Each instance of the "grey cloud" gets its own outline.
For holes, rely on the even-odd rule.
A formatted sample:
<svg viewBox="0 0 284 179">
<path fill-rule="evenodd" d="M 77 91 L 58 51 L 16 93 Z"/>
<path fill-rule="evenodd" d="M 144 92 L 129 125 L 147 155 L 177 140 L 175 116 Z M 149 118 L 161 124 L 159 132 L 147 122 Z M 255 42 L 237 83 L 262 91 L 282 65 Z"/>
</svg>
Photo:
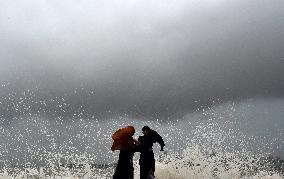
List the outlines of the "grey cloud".
<svg viewBox="0 0 284 179">
<path fill-rule="evenodd" d="M 68 113 L 72 113 L 82 105 L 90 113 L 101 114 L 110 113 L 127 114 L 136 116 L 169 117 L 179 113 L 193 110 L 203 105 L 212 105 L 213 101 L 221 102 L 259 96 L 283 96 L 284 83 L 282 79 L 284 71 L 284 57 L 283 46 L 284 26 L 282 22 L 283 12 L 282 8 L 284 4 L 281 0 L 265 1 L 255 1 L 182 1 L 172 2 L 152 1 L 122 1 L 83 1 L 79 3 L 74 1 L 33 1 L 17 3 L 9 2 L 2 2 L 0 13 L 1 41 L 0 45 L 1 79 L 3 86 L 1 91 L 2 101 L 10 105 L 11 101 L 4 99 L 12 91 L 18 94 L 13 98 L 19 98 L 24 90 L 30 89 L 35 91 L 28 103 L 34 106 L 38 106 L 34 102 L 63 96 L 71 106 Z M 58 113 L 50 108 L 46 106 L 51 113 Z M 73 92 L 81 88 L 80 94 Z"/>
</svg>

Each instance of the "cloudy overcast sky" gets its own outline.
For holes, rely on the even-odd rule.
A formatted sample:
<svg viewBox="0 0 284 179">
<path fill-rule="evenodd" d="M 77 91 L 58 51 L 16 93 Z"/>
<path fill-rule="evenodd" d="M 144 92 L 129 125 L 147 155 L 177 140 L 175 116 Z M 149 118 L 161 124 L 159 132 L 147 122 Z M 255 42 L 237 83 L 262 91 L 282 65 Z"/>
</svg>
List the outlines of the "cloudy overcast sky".
<svg viewBox="0 0 284 179">
<path fill-rule="evenodd" d="M 12 92 L 18 93 L 14 98 L 29 89 L 36 90 L 34 98 L 39 101 L 57 96 L 68 96 L 68 103 L 74 107 L 83 105 L 91 111 L 98 113 L 115 112 L 122 114 L 130 114 L 144 116 L 170 116 L 176 113 L 194 110 L 202 105 L 210 105 L 213 100 L 222 102 L 257 97 L 282 97 L 284 93 L 284 0 L 179 0 L 175 1 L 165 0 L 85 0 L 81 1 L 69 0 L 32 0 L 22 1 L 2 1 L 0 8 L 0 70 L 1 94 L 3 103 L 11 103 L 5 96 Z M 74 90 L 79 89 L 84 92 L 74 94 Z M 35 100 L 31 100 L 26 102 L 34 106 Z"/>
</svg>

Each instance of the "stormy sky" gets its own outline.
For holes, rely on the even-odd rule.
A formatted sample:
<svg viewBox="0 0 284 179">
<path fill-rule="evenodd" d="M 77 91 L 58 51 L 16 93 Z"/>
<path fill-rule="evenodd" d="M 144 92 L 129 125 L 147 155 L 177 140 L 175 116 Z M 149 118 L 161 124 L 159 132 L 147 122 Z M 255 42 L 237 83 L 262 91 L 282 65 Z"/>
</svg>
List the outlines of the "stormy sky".
<svg viewBox="0 0 284 179">
<path fill-rule="evenodd" d="M 22 1 L 0 1 L 0 91 L 1 113 L 2 117 L 11 117 L 33 113 L 49 114 L 58 114 L 64 116 L 73 115 L 77 113 L 84 115 L 129 115 L 137 117 L 163 117 L 167 118 L 189 111 L 193 111 L 201 106 L 206 106 L 227 101 L 258 97 L 284 97 L 284 0 L 179 0 L 175 1 L 165 0 L 85 0 L 81 1 L 69 0 L 34 0 Z"/>
</svg>

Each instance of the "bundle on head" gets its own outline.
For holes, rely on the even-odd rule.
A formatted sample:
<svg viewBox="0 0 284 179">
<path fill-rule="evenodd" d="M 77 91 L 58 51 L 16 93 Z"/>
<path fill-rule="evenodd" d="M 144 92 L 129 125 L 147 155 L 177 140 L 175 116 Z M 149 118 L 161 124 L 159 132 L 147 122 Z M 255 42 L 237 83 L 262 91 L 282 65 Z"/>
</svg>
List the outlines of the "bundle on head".
<svg viewBox="0 0 284 179">
<path fill-rule="evenodd" d="M 117 150 L 128 150 L 134 147 L 134 141 L 132 136 L 134 135 L 135 131 L 134 127 L 132 126 L 128 126 L 124 128 L 122 128 L 118 130 L 112 135 L 113 143 L 111 149 L 112 151 Z"/>
</svg>

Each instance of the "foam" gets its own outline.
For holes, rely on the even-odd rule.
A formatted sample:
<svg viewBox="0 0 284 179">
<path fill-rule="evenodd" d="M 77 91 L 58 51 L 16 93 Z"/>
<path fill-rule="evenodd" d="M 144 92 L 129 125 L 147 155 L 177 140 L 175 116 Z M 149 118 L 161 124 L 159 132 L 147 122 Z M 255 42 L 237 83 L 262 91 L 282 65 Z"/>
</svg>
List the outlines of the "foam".
<svg viewBox="0 0 284 179">
<path fill-rule="evenodd" d="M 156 157 L 156 178 L 161 179 L 218 178 L 222 179 L 233 178 L 254 178 L 273 179 L 284 178 L 266 159 L 269 154 L 281 154 L 281 149 L 283 138 L 280 127 L 283 122 L 277 121 L 283 115 L 279 112 L 280 102 L 262 102 L 247 101 L 239 104 L 226 104 L 186 115 L 184 118 L 173 121 L 152 121 L 124 118 L 110 119 L 101 121 L 94 119 L 70 119 L 70 121 L 52 120 L 39 117 L 20 118 L 10 122 L 8 126 L 1 125 L 0 150 L 0 178 L 111 178 L 114 171 L 113 163 L 117 161 L 118 152 L 112 153 L 110 149 L 111 143 L 111 134 L 117 129 L 131 124 L 137 129 L 136 138 L 139 134 L 139 130 L 143 125 L 148 125 L 159 132 L 165 138 L 166 148 L 164 153 L 159 152 L 159 147 L 155 144 L 154 149 Z M 251 131 L 256 124 L 258 130 L 262 130 L 267 119 L 270 115 L 274 115 L 270 119 L 272 135 L 266 131 Z M 134 161 L 135 165 L 135 178 L 139 178 L 138 154 L 135 154 Z M 75 164 L 74 168 L 68 168 L 65 164 Z M 108 164 L 102 167 L 98 164 Z M 270 110 L 267 106 L 271 106 Z"/>
</svg>

